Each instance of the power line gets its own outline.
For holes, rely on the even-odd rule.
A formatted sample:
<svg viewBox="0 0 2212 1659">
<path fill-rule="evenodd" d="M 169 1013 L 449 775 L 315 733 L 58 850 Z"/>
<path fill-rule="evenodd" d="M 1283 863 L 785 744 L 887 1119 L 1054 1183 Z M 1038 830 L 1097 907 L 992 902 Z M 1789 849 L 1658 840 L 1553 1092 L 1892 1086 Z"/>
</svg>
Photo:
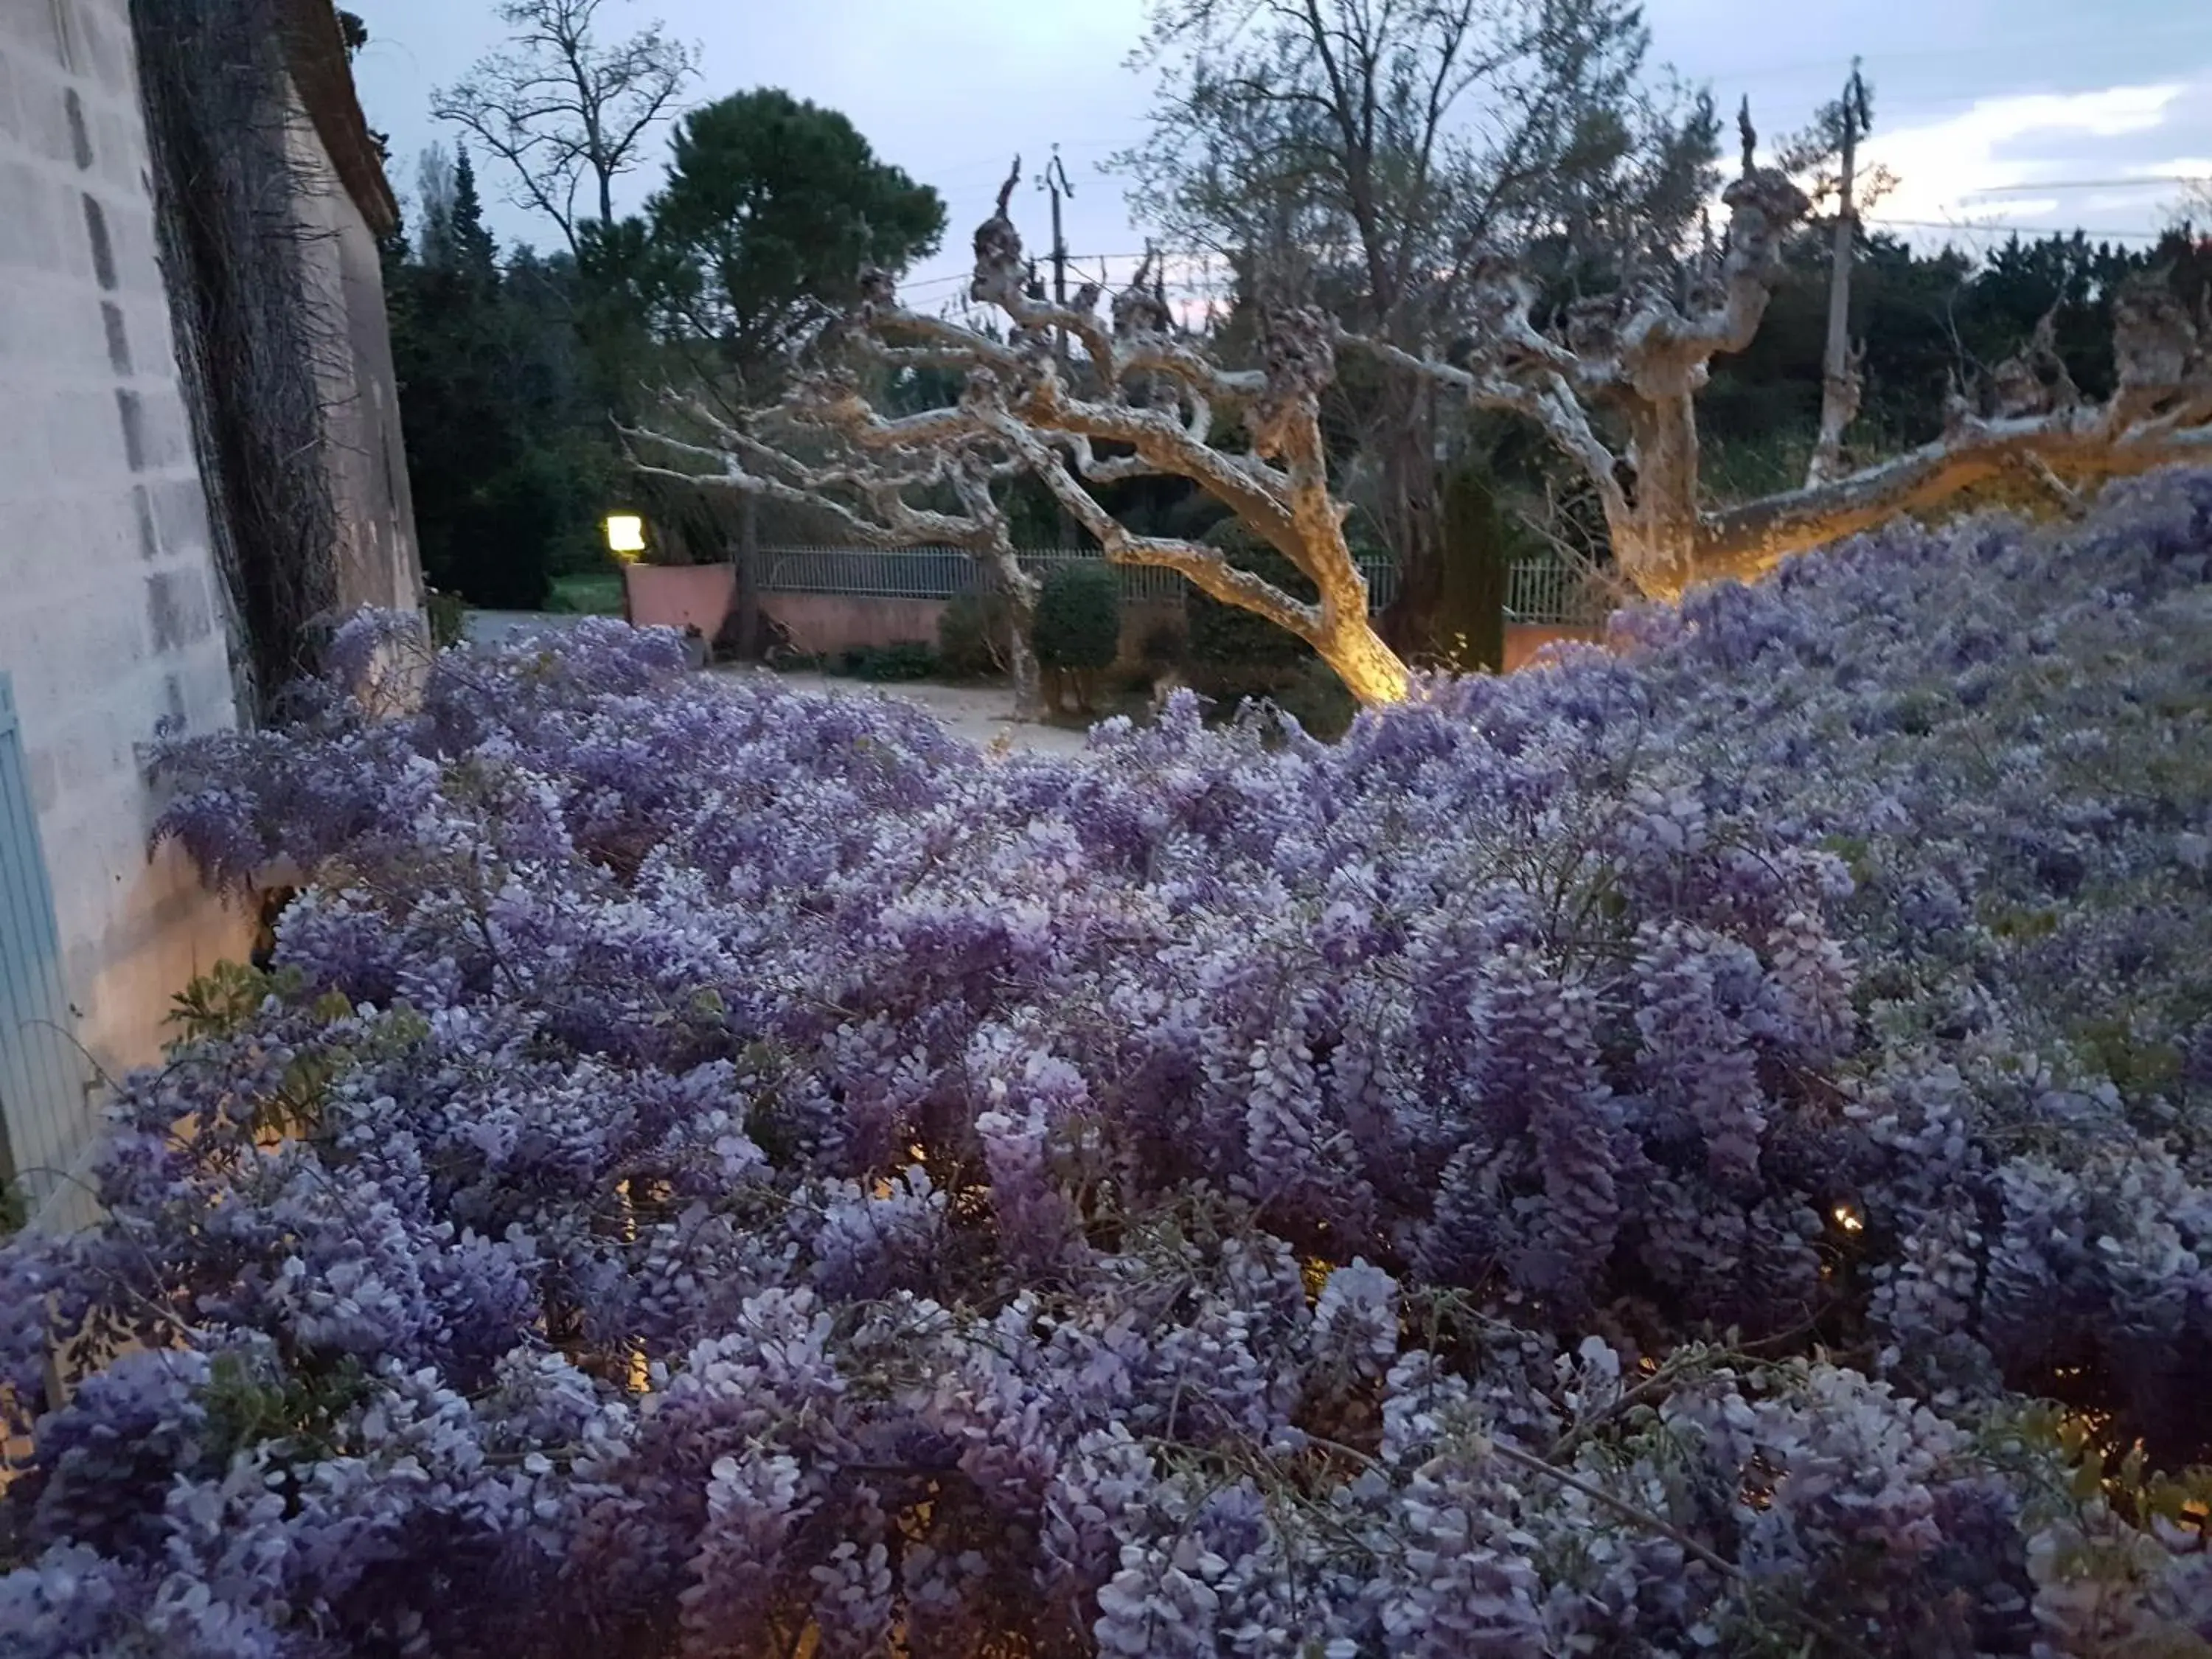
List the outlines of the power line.
<svg viewBox="0 0 2212 1659">
<path fill-rule="evenodd" d="M 2078 234 L 2093 240 L 2158 243 L 2166 233 L 2160 230 L 2087 228 L 1899 217 L 1869 213 L 1859 215 L 1861 222 L 1874 227 L 1942 230 L 1962 238 L 1982 240 L 2018 235 L 2031 239 Z M 1188 297 L 1225 297 L 1237 293 L 1237 278 L 1232 270 L 1218 270 L 1211 274 L 1173 274 L 1172 266 L 1190 264 L 1189 257 L 1166 253 L 1168 268 L 1161 278 L 1170 291 Z M 1146 256 L 1140 250 L 1125 252 L 1069 254 L 1070 266 L 1124 264 L 1140 261 Z M 967 283 L 973 273 L 963 270 L 899 284 L 903 292 L 915 293 Z M 2055 184 L 2039 188 L 2083 188 L 2094 185 Z M 2039 186 L 1991 186 L 1990 194 L 1999 189 L 2030 190 Z"/>
<path fill-rule="evenodd" d="M 1961 192 L 1969 197 L 2012 193 L 2029 193 L 2047 190 L 2140 188 L 2178 184 L 2185 185 L 2204 184 L 2208 180 L 2201 175 L 2166 174 L 2159 175 L 2137 175 L 2131 179 L 2039 181 L 1990 186 Z"/>
<path fill-rule="evenodd" d="M 2095 230 L 2077 227 L 2029 226 L 2007 223 L 1978 225 L 1958 221 L 1936 221 L 1862 215 L 1863 222 L 1880 226 L 1943 229 L 1964 235 L 1996 236 L 2021 234 L 2037 237 L 2078 235 L 2094 240 L 2160 241 L 2165 232 L 2137 230 Z"/>
<path fill-rule="evenodd" d="M 962 271 L 933 277 L 910 281 L 902 281 L 898 284 L 902 289 L 916 289 L 932 288 L 970 280 L 972 272 Z"/>
</svg>

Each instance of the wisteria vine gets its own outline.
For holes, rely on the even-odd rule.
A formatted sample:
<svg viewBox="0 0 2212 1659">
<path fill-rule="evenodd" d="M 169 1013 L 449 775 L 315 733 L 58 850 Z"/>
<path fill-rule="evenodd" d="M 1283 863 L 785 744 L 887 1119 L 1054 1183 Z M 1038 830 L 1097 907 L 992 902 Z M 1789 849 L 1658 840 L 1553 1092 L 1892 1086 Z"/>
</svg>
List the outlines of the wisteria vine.
<svg viewBox="0 0 2212 1659">
<path fill-rule="evenodd" d="M 1147 730 L 1109 722 L 1079 760 L 977 754 L 896 702 L 791 695 L 767 678 L 687 673 L 680 641 L 612 625 L 436 659 L 404 713 L 356 695 L 392 644 L 387 619 L 357 620 L 287 726 L 188 744 L 161 831 L 236 890 L 295 872 L 270 970 L 229 969 L 194 989 L 173 1058 L 119 1091 L 93 1230 L 0 1250 L 0 1355 L 18 1451 L 0 1518 L 0 1655 L 2179 1655 L 2212 1641 L 2212 474 L 2171 473 L 2115 489 L 2080 525 L 1899 527 L 1626 622 L 1616 643 L 1512 678 L 1437 682 L 1326 746 L 1263 712 L 1209 731 L 1187 696 Z"/>
</svg>

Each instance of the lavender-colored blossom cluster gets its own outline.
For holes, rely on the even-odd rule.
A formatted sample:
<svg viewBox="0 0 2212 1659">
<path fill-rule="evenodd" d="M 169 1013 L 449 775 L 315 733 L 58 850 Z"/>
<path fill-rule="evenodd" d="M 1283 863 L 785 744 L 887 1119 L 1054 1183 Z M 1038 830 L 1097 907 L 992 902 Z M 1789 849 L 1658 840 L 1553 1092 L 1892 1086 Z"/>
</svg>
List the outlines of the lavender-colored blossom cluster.
<svg viewBox="0 0 2212 1659">
<path fill-rule="evenodd" d="M 588 622 L 565 640 L 441 657 L 408 713 L 367 712 L 345 680 L 389 628 L 356 622 L 291 726 L 191 744 L 162 831 L 228 885 L 298 872 L 270 969 L 201 987 L 173 1060 L 121 1089 L 94 1230 L 0 1252 L 0 1358 L 23 1452 L 0 1510 L 0 1655 L 428 1655 L 1972 1656 L 2199 1652 L 2211 1641 L 2212 1421 L 2212 475 L 2172 474 L 2116 489 L 2080 525 L 1896 528 L 1626 623 L 1617 643 L 1513 678 L 1438 682 L 1327 746 L 1267 714 L 1210 731 L 1185 697 L 1152 729 L 1104 726 L 1079 760 L 978 755 L 908 708 L 687 672 L 675 639 Z M 59 1361 L 99 1367 L 50 1402 Z"/>
</svg>

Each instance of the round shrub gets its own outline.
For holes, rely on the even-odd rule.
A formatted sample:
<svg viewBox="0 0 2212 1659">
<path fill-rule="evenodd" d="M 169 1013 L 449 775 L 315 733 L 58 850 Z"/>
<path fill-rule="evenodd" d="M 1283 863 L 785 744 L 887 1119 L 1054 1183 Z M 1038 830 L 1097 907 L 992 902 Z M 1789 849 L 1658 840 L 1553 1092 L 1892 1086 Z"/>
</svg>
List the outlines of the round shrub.
<svg viewBox="0 0 2212 1659">
<path fill-rule="evenodd" d="M 1118 655 L 1121 624 L 1120 583 L 1112 567 L 1101 559 L 1062 562 L 1049 569 L 1042 583 L 1032 629 L 1032 643 L 1042 666 L 1065 672 L 1094 672 L 1111 666 Z"/>
<path fill-rule="evenodd" d="M 1185 627 L 1170 623 L 1162 623 L 1146 629 L 1140 648 L 1140 659 L 1146 665 L 1162 669 L 1180 666 L 1187 660 L 1188 641 Z"/>
<path fill-rule="evenodd" d="M 425 588 L 424 608 L 433 644 L 441 648 L 459 644 L 465 638 L 466 621 L 466 604 L 459 596 L 432 588 Z"/>
<path fill-rule="evenodd" d="M 948 604 L 939 622 L 938 657 L 943 673 L 956 678 L 981 678 L 1006 672 L 1006 644 L 1010 625 L 1009 609 L 1001 595 L 990 593 L 957 595 Z"/>
<path fill-rule="evenodd" d="M 1185 588 L 1185 629 L 1188 661 L 1195 667 L 1206 671 L 1218 690 L 1231 693 L 1249 686 L 1256 696 L 1285 682 L 1286 672 L 1316 658 L 1310 645 L 1249 611 L 1222 604 L 1192 584 Z M 1297 599 L 1311 603 L 1317 596 L 1315 586 L 1281 554 L 1232 519 L 1210 531 L 1205 539 L 1227 554 L 1232 565 L 1257 574 Z"/>
<path fill-rule="evenodd" d="M 836 672 L 843 675 L 875 683 L 913 682 L 938 677 L 942 668 L 936 653 L 928 644 L 917 641 L 902 641 L 880 646 L 851 647 L 841 653 L 836 659 Z"/>
</svg>

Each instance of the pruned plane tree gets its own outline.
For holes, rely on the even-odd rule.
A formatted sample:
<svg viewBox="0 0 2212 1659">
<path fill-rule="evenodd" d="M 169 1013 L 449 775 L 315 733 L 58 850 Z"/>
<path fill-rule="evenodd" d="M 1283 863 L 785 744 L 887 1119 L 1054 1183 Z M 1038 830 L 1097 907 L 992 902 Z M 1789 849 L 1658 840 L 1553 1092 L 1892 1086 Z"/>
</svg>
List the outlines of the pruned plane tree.
<svg viewBox="0 0 2212 1659">
<path fill-rule="evenodd" d="M 856 541 L 873 546 L 954 545 L 981 560 L 1008 599 L 1018 635 L 1036 591 L 1016 558 L 1002 484 L 1033 476 L 1113 562 L 1172 568 L 1218 600 L 1255 613 L 1304 640 L 1364 703 L 1388 703 L 1407 694 L 1409 670 L 1372 626 L 1366 583 L 1344 532 L 1349 507 L 1333 486 L 1320 410 L 1341 355 L 1358 351 L 1465 402 L 1528 419 L 1588 477 L 1620 572 L 1646 596 L 1670 599 L 1704 580 L 1755 577 L 1787 556 L 1939 501 L 1996 474 L 2023 471 L 2062 495 L 2102 478 L 2212 455 L 2212 319 L 2195 318 L 2156 281 L 2140 281 L 2114 300 L 2117 390 L 2101 404 L 2081 398 L 2041 341 L 1995 373 L 1983 408 L 1954 393 L 1939 439 L 1863 469 L 1771 496 L 1717 507 L 1701 497 L 1696 398 L 1716 355 L 1742 350 L 1754 337 L 1781 270 L 1781 242 L 1808 203 L 1783 172 L 1758 165 L 1747 108 L 1740 174 L 1726 187 L 1727 236 L 1686 282 L 1638 280 L 1539 325 L 1534 284 L 1504 252 L 1480 262 L 1460 337 L 1449 351 L 1414 352 L 1358 332 L 1295 298 L 1263 303 L 1258 366 L 1229 368 L 1182 331 L 1147 267 L 1098 314 L 1099 289 L 1089 284 L 1065 307 L 1037 296 L 1009 209 L 1019 161 L 975 238 L 971 297 L 1005 318 L 1005 336 L 902 306 L 889 273 L 868 272 L 857 307 L 827 322 L 780 402 L 730 419 L 696 398 L 671 395 L 659 423 L 630 432 L 644 467 L 818 510 Z M 1146 475 L 1183 478 L 1218 501 L 1307 579 L 1316 597 L 1296 597 L 1200 541 L 1136 533 L 1115 518 L 1091 487 Z M 888 414 L 869 391 L 908 368 L 955 376 L 957 400 L 913 414 Z M 1018 646 L 1018 696 L 1035 708 L 1036 665 Z"/>
</svg>

